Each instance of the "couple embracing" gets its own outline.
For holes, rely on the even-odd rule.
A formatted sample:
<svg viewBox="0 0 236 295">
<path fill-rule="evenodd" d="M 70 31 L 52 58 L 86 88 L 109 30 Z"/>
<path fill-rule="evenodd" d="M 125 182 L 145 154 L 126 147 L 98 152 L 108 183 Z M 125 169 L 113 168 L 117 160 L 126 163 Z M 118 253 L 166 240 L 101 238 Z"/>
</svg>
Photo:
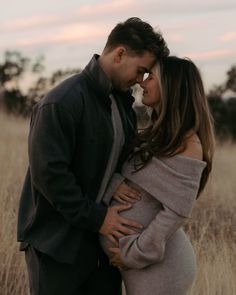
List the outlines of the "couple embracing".
<svg viewBox="0 0 236 295">
<path fill-rule="evenodd" d="M 121 280 L 125 281 L 126 295 L 185 295 L 195 278 L 196 264 L 193 248 L 181 226 L 189 219 L 196 200 L 204 188 L 211 170 L 214 144 L 211 118 L 200 74 L 192 61 L 168 55 L 169 50 L 162 36 L 147 23 L 134 17 L 116 25 L 109 36 L 101 56 L 95 54 L 82 72 L 66 80 L 47 94 L 33 109 L 29 135 L 29 165 L 21 196 L 18 223 L 18 238 L 21 250 L 25 252 L 31 295 L 121 295 Z M 143 89 L 142 103 L 151 108 L 150 122 L 143 130 L 138 131 L 135 113 L 132 107 L 134 101 L 130 89 L 137 82 Z"/>
</svg>

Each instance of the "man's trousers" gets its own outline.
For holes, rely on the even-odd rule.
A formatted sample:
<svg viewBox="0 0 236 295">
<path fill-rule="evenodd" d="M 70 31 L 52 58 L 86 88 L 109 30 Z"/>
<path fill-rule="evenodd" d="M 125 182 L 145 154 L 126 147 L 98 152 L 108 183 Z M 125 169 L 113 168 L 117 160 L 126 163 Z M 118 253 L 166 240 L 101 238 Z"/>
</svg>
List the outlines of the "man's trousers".
<svg viewBox="0 0 236 295">
<path fill-rule="evenodd" d="M 30 290 L 30 295 L 93 295 L 97 294 L 108 295 L 121 295 L 121 277 L 119 271 L 114 267 L 110 265 L 108 259 L 103 252 L 101 253 L 97 267 L 88 271 L 81 270 L 81 265 L 77 264 L 67 264 L 59 262 L 55 260 L 46 254 L 40 252 L 31 246 L 27 246 L 29 247 L 25 250 L 26 262 L 28 270 Z"/>
</svg>

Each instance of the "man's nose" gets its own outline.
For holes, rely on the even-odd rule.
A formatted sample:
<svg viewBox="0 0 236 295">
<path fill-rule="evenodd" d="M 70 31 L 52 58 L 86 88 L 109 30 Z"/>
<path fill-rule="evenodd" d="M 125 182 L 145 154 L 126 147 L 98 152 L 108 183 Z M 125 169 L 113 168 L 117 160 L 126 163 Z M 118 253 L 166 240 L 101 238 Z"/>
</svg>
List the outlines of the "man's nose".
<svg viewBox="0 0 236 295">
<path fill-rule="evenodd" d="M 145 88 L 145 80 L 143 80 L 139 83 L 140 87 L 142 87 L 144 90 Z"/>
<path fill-rule="evenodd" d="M 143 81 L 144 75 L 145 74 L 139 74 L 136 79 L 136 83 L 140 84 L 140 86 Z"/>
</svg>

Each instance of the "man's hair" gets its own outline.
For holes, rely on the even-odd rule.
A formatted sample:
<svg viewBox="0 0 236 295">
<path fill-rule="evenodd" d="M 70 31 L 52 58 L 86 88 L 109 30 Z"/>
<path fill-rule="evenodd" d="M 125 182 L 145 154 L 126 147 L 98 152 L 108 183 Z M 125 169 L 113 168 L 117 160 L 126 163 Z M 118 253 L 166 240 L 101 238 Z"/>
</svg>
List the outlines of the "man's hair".
<svg viewBox="0 0 236 295">
<path fill-rule="evenodd" d="M 165 41 L 160 32 L 155 32 L 151 25 L 146 22 L 142 21 L 141 19 L 136 17 L 132 17 L 121 23 L 118 23 L 111 32 L 108 38 L 107 42 L 105 46 L 105 51 L 109 51 L 112 50 L 118 46 L 123 46 L 132 51 L 136 54 L 140 55 L 147 51 L 153 54 L 158 58 L 165 57 L 169 55 L 169 50 Z"/>
</svg>

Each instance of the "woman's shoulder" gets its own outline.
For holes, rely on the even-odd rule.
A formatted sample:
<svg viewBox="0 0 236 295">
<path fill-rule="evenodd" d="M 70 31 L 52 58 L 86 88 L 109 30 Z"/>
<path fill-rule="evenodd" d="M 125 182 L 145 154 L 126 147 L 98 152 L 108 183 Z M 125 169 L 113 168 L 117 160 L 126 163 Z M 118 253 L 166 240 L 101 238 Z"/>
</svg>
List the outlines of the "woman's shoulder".
<svg viewBox="0 0 236 295">
<path fill-rule="evenodd" d="M 203 154 L 202 145 L 198 135 L 196 133 L 192 133 L 187 135 L 184 144 L 184 150 L 179 153 L 179 155 L 181 155 L 192 158 L 200 160 L 204 159 L 203 158 Z"/>
</svg>

